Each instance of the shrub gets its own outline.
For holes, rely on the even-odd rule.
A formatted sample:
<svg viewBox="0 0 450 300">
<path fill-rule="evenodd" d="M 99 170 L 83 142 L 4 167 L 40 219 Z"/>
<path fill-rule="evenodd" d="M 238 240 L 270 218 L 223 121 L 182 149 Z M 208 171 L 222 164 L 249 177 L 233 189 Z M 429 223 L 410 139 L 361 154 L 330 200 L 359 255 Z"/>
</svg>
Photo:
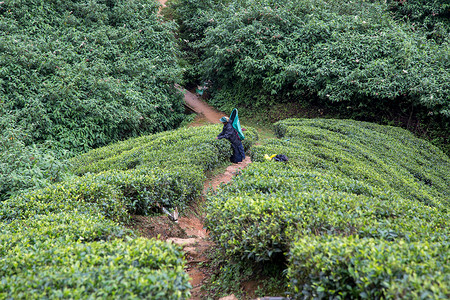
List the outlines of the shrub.
<svg viewBox="0 0 450 300">
<path fill-rule="evenodd" d="M 7 223 L 0 223 L 1 232 L 0 239 L 0 252 L 2 257 L 10 253 L 12 249 L 31 248 L 38 248 L 42 245 L 50 245 L 50 242 L 56 245 L 60 245 L 77 242 L 84 243 L 96 241 L 109 241 L 118 238 L 120 239 L 126 236 L 133 236 L 131 231 L 106 218 L 100 214 L 94 214 L 84 213 L 77 210 L 43 214 L 37 214 L 24 219 L 19 219 L 11 220 Z"/>
<path fill-rule="evenodd" d="M 100 213 L 110 219 L 124 221 L 129 218 L 124 200 L 118 187 L 101 181 L 92 175 L 81 178 L 76 178 L 41 189 L 29 192 L 25 192 L 11 198 L 3 202 L 0 208 L 0 221 L 8 221 L 19 219 L 25 220 L 35 215 L 44 215 L 52 213 L 67 212 L 78 210 L 83 213 Z"/>
<path fill-rule="evenodd" d="M 391 186 L 405 198 L 412 198 L 432 205 L 435 198 L 447 204 L 450 197 L 448 188 L 449 182 L 446 174 L 449 162 L 448 156 L 436 147 L 423 140 L 414 137 L 411 133 L 399 128 L 388 126 L 382 126 L 365 122 L 352 121 L 289 119 L 275 124 L 276 135 L 281 138 L 293 138 L 294 148 L 297 153 L 298 159 L 303 164 L 309 160 L 313 163 L 321 165 L 325 169 L 329 167 L 336 168 L 337 174 L 341 174 L 354 179 L 376 184 L 387 188 Z M 303 143 L 295 143 L 295 138 L 300 138 Z"/>
<path fill-rule="evenodd" d="M 418 1 L 390 1 L 389 6 L 391 10 L 395 12 L 398 17 L 407 20 L 415 28 L 420 29 L 419 25 L 425 27 L 428 37 L 440 42 L 444 42 L 450 31 L 450 4 L 444 0 L 428 1 L 420 0 Z"/>
<path fill-rule="evenodd" d="M 389 242 L 371 239 L 324 237 L 304 237 L 294 243 L 290 252 L 290 266 L 288 272 L 292 295 L 294 299 L 313 298 L 377 299 L 396 299 L 400 298 L 417 299 L 427 298 L 432 299 L 446 298 L 450 293 L 450 288 L 448 284 L 450 277 L 450 270 L 447 263 L 449 248 L 449 243 L 437 243 L 419 242 L 411 243 L 403 241 Z"/>
<path fill-rule="evenodd" d="M 216 140 L 215 138 L 221 131 L 220 125 L 210 125 L 212 126 L 193 127 L 180 129 L 131 139 L 93 150 L 88 153 L 76 157 L 71 161 L 73 164 L 73 171 L 77 174 L 84 174 L 88 172 L 98 172 L 113 169 L 119 170 L 136 169 L 145 169 L 158 167 L 183 166 L 199 166 L 203 171 L 210 170 L 228 160 L 228 156 L 231 156 L 231 148 L 226 140 Z M 243 142 L 245 151 L 248 151 L 258 137 L 255 129 L 249 128 L 246 132 L 246 138 Z"/>
<path fill-rule="evenodd" d="M 403 244 L 398 247 L 390 246 L 396 258 L 402 259 L 404 274 L 415 274 L 416 260 L 409 261 L 415 254 L 408 253 L 410 247 L 433 245 L 441 250 L 448 246 L 449 226 L 449 182 L 450 160 L 442 151 L 402 129 L 348 120 L 328 120 L 288 119 L 275 124 L 275 131 L 280 138 L 252 148 L 252 164 L 228 185 L 208 197 L 206 224 L 211 236 L 217 243 L 219 249 L 231 259 L 242 259 L 248 261 L 279 261 L 280 257 L 290 258 L 289 269 L 293 278 L 291 282 L 292 291 L 298 297 L 304 283 L 311 284 L 311 288 L 305 287 L 304 297 L 338 296 L 359 298 L 367 294 L 369 298 L 394 297 L 404 291 L 408 295 L 414 295 L 415 278 L 404 278 L 404 282 L 377 280 L 367 282 L 368 287 L 361 286 L 337 273 L 348 266 L 338 264 L 341 255 L 336 253 L 336 266 L 330 264 L 330 270 L 336 269 L 336 274 L 329 278 L 330 288 L 325 293 L 318 282 L 326 279 L 318 266 L 317 279 L 313 269 L 299 269 L 297 262 L 304 259 L 313 266 L 315 262 L 292 248 L 311 239 L 323 244 L 325 239 L 342 241 L 345 237 L 357 244 L 361 241 L 361 250 L 369 240 L 384 245 Z M 448 275 L 446 268 L 436 271 L 430 268 L 430 281 L 424 280 L 424 292 L 435 289 L 442 294 L 447 293 L 447 288 L 439 286 Z M 264 155 L 283 154 L 290 159 L 286 163 L 265 160 Z M 324 248 L 313 246 L 326 264 L 328 257 L 335 257 Z M 389 270 L 388 255 L 375 256 Z M 436 261 L 436 266 L 448 259 L 448 255 L 444 254 Z M 390 277 L 389 272 L 382 269 L 383 276 Z M 368 278 L 373 273 L 367 269 Z M 384 294 L 387 289 L 394 294 Z"/>
<path fill-rule="evenodd" d="M 226 163 L 231 155 L 231 148 L 228 141 L 214 139 L 220 131 L 220 125 L 212 125 L 193 128 L 185 128 L 132 139 L 96 149 L 72 159 L 73 172 L 79 175 L 85 174 L 89 172 L 98 173 L 97 175 L 88 175 L 94 177 L 96 181 L 115 186 L 120 192 L 120 198 L 124 200 L 130 213 L 147 214 L 157 209 L 157 205 L 174 206 L 184 206 L 191 200 L 198 196 L 203 188 L 204 172 Z M 245 150 L 248 151 L 253 143 L 257 140 L 257 132 L 250 127 L 246 132 L 246 138 L 243 142 Z"/>
<path fill-rule="evenodd" d="M 188 276 L 184 271 L 183 252 L 175 246 L 161 241 L 138 238 L 126 241 L 114 240 L 107 242 L 91 242 L 85 243 L 67 242 L 58 244 L 51 240 L 47 240 L 33 247 L 16 247 L 8 250 L 0 260 L 2 267 L 0 272 L 2 279 L 0 286 L 0 294 L 2 298 L 27 299 L 58 298 L 68 298 L 79 299 L 87 297 L 102 298 L 141 298 L 164 299 L 185 299 L 189 297 L 190 285 L 188 281 Z"/>
<path fill-rule="evenodd" d="M 158 2 L 145 0 L 127 1 L 116 0 L 108 1 L 45 1 L 27 0 L 23 1 L 6 1 L 0 5 L 1 34 L 0 53 L 0 106 L 14 116 L 12 120 L 22 127 L 29 134 L 31 142 L 41 143 L 46 140 L 56 140 L 62 148 L 76 152 L 84 151 L 131 137 L 175 128 L 183 119 L 182 97 L 174 85 L 180 81 L 182 71 L 177 62 L 178 51 L 173 33 L 176 27 L 174 22 L 164 22 L 158 17 Z"/>
<path fill-rule="evenodd" d="M 190 43 L 199 57 L 195 72 L 201 71 L 199 81 L 211 81 L 212 104 L 228 109 L 230 105 L 248 107 L 267 107 L 277 103 L 289 101 L 317 103 L 347 117 L 379 122 L 395 121 L 403 126 L 431 136 L 431 140 L 445 147 L 448 142 L 447 133 L 450 127 L 448 54 L 449 50 L 448 29 L 439 29 L 439 25 L 433 26 L 433 38 L 421 29 L 422 25 L 395 20 L 385 1 L 334 1 L 333 6 L 322 0 L 258 1 L 250 0 L 225 2 L 220 4 L 207 0 L 179 0 L 175 8 L 179 15 Z M 405 10 L 413 7 L 427 15 L 437 14 L 446 21 L 447 5 L 439 1 L 418 1 L 406 1 Z"/>
<path fill-rule="evenodd" d="M 45 298 L 68 297 L 76 299 L 88 297 L 99 298 L 122 298 L 185 299 L 190 297 L 188 276 L 184 271 L 183 253 L 177 246 L 154 240 L 138 239 L 120 224 L 129 221 L 129 214 L 150 214 L 160 206 L 184 206 L 201 192 L 206 171 L 225 163 L 231 154 L 229 142 L 214 139 L 221 129 L 215 125 L 202 128 L 186 128 L 132 139 L 97 149 L 72 159 L 74 175 L 61 182 L 39 189 L 19 193 L 1 203 L 0 210 L 0 277 L 0 298 Z M 257 138 L 256 130 L 248 128 L 244 144 L 247 151 Z"/>
<path fill-rule="evenodd" d="M 231 154 L 229 142 L 214 139 L 221 129 L 218 125 L 199 128 L 186 128 L 132 139 L 100 148 L 76 157 L 72 161 L 74 172 L 83 176 L 71 178 L 63 182 L 37 190 L 17 195 L 4 202 L 0 208 L 0 220 L 7 221 L 18 219 L 26 219 L 34 215 L 73 210 L 77 208 L 84 212 L 96 212 L 114 220 L 127 221 L 130 213 L 147 214 L 157 209 L 157 205 L 176 206 L 183 206 L 200 194 L 203 187 L 204 172 L 225 163 Z M 250 128 L 246 131 L 245 150 L 249 148 L 257 139 L 256 131 Z"/>
<path fill-rule="evenodd" d="M 272 1 L 260 2 L 249 1 L 239 5 L 233 4 L 213 16 L 218 19 L 206 32 L 201 44 L 205 51 L 203 66 L 207 78 L 212 80 L 220 87 L 224 86 L 239 90 L 246 88 L 252 90 L 254 95 L 301 94 L 308 89 L 317 93 L 321 98 L 339 102 L 344 101 L 354 106 L 365 105 L 376 99 L 397 99 L 405 94 L 413 104 L 422 104 L 431 111 L 448 115 L 448 105 L 445 84 L 448 74 L 445 70 L 444 54 L 448 52 L 447 45 L 438 46 L 400 24 L 393 23 L 385 12 L 387 7 L 375 2 L 359 1 L 351 4 L 346 1 L 330 6 L 321 1 L 293 1 L 276 5 Z M 436 83 L 429 83 L 430 77 L 436 78 Z M 261 104 L 268 104 L 263 96 Z M 417 82 L 423 88 L 417 89 Z M 427 59 L 434 57 L 432 62 Z"/>
<path fill-rule="evenodd" d="M 0 123 L 0 201 L 4 201 L 11 196 L 21 191 L 37 188 L 41 188 L 51 184 L 62 180 L 67 169 L 66 160 L 48 145 L 43 144 L 39 145 L 25 145 L 24 141 L 26 138 L 20 128 L 16 129 L 12 128 L 6 128 Z M 6 119 L 2 118 L 3 122 Z"/>
</svg>

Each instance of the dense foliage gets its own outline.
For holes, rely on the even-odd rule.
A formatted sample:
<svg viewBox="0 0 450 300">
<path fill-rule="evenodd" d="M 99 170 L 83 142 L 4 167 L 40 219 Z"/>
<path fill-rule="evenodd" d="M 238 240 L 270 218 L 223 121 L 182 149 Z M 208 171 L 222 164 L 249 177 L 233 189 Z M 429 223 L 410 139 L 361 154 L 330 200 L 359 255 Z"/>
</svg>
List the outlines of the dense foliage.
<svg viewBox="0 0 450 300">
<path fill-rule="evenodd" d="M 309 297 L 376 298 L 413 298 L 419 295 L 433 294 L 442 297 L 449 296 L 450 269 L 448 265 L 449 251 L 450 159 L 442 151 L 402 129 L 349 120 L 289 119 L 276 124 L 277 139 L 252 148 L 252 164 L 228 186 L 209 198 L 207 224 L 211 236 L 228 256 L 249 261 L 275 261 L 285 256 L 289 261 L 290 294 L 295 298 Z M 284 154 L 290 159 L 287 163 L 266 160 L 265 155 Z"/>
<path fill-rule="evenodd" d="M 33 299 L 67 297 L 76 299 L 85 298 L 188 299 L 190 286 L 184 267 L 183 254 L 178 247 L 163 242 L 136 238 L 122 223 L 130 220 L 130 214 L 152 214 L 162 205 L 168 208 L 176 205 L 182 208 L 203 190 L 204 172 L 227 162 L 231 153 L 229 142 L 215 139 L 221 128 L 215 125 L 198 128 L 187 128 L 131 139 L 96 149 L 72 159 L 71 170 L 76 174 L 58 183 L 41 188 L 17 194 L 0 203 L 0 274 L 2 278 L 0 285 L 0 298 Z M 257 133 L 249 127 L 244 144 L 247 151 L 257 138 Z"/>
<path fill-rule="evenodd" d="M 0 100 L 1 112 L 9 118 L 11 124 L 20 125 L 28 135 L 27 143 L 40 143 L 47 140 L 55 140 L 61 148 L 73 151 L 83 151 L 137 135 L 162 131 L 176 127 L 183 119 L 182 97 L 173 85 L 179 81 L 181 70 L 177 63 L 178 50 L 173 34 L 176 27 L 173 22 L 163 22 L 157 14 L 158 6 L 156 1 L 143 0 L 123 1 L 119 0 L 69 1 L 6 0 L 0 3 Z"/>
<path fill-rule="evenodd" d="M 132 233 L 121 225 L 107 218 L 113 211 L 122 215 L 127 212 L 120 208 L 122 203 L 115 193 L 112 187 L 105 186 L 102 182 L 86 182 L 82 185 L 64 185 L 52 187 L 13 198 L 2 203 L 0 214 L 0 262 L 1 268 L 0 297 L 19 299 L 66 298 L 79 299 L 89 297 L 109 298 L 114 297 L 129 298 L 178 299 L 188 298 L 190 286 L 187 275 L 183 269 L 184 265 L 183 254 L 177 247 L 155 240 L 136 239 Z"/>
<path fill-rule="evenodd" d="M 408 127 L 434 133 L 437 142 L 447 144 L 450 127 L 450 59 L 448 5 L 441 1 L 434 1 L 422 10 L 421 17 L 425 14 L 443 16 L 434 23 L 435 34 L 431 34 L 422 23 L 410 23 L 395 19 L 384 1 L 333 1 L 333 5 L 324 0 L 256 1 L 252 0 L 232 1 L 194 0 L 175 0 L 174 8 L 187 43 L 199 57 L 196 72 L 200 72 L 200 79 L 211 81 L 212 103 L 226 110 L 235 105 L 268 107 L 274 103 L 286 101 L 317 101 L 330 106 L 351 118 L 379 121 L 397 120 Z M 405 1 L 404 9 L 421 6 L 415 1 Z"/>
<path fill-rule="evenodd" d="M 388 2 L 391 10 L 395 12 L 398 17 L 411 23 L 415 28 L 424 29 L 429 38 L 431 38 L 439 42 L 448 42 L 448 36 L 450 32 L 450 3 L 446 0 L 433 0 L 435 1 L 421 0 L 408 1 L 402 0 L 389 0 Z"/>
<path fill-rule="evenodd" d="M 34 188 L 41 188 L 53 183 L 60 181 L 63 177 L 66 169 L 66 163 L 62 151 L 57 151 L 51 147 L 54 146 L 50 143 L 42 144 L 26 145 L 27 138 L 21 127 L 17 128 L 11 127 L 7 118 L 0 117 L 0 202 L 19 192 Z"/>
</svg>

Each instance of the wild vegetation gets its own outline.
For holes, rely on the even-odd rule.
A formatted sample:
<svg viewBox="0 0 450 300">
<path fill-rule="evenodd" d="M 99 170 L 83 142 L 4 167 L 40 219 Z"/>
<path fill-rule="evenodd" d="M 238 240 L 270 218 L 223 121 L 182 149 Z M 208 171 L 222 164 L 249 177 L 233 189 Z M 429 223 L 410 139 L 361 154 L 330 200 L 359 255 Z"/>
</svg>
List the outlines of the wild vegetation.
<svg viewBox="0 0 450 300">
<path fill-rule="evenodd" d="M 111 0 L 105 1 L 59 1 L 13 0 L 0 2 L 0 201 L 22 189 L 40 187 L 59 181 L 68 156 L 131 137 L 176 128 L 185 117 L 181 94 L 175 89 L 174 84 L 179 83 L 182 70 L 178 63 L 179 52 L 173 33 L 176 28 L 175 22 L 163 22 L 157 14 L 158 6 L 155 1 L 142 0 L 130 1 Z"/>
<path fill-rule="evenodd" d="M 176 128 L 183 119 L 184 110 L 180 93 L 175 89 L 174 84 L 179 82 L 182 70 L 177 61 L 178 50 L 173 34 L 176 27 L 173 22 L 163 22 L 157 14 L 158 4 L 154 1 L 145 0 L 125 1 L 116 0 L 100 1 L 63 1 L 11 0 L 0 3 L 0 113 L 10 124 L 26 133 L 25 144 L 40 143 L 50 140 L 55 141 L 59 148 L 81 152 L 131 137 Z"/>
<path fill-rule="evenodd" d="M 262 262 L 287 263 L 288 271 L 284 286 L 289 287 L 287 291 L 293 298 L 367 298 L 371 299 L 420 298 L 423 294 L 438 298 L 450 295 L 450 270 L 446 262 L 449 258 L 449 220 L 450 178 L 450 159 L 440 150 L 403 129 L 349 120 L 289 119 L 275 124 L 278 139 L 268 141 L 265 145 L 252 148 L 252 164 L 229 185 L 208 198 L 207 225 L 212 237 L 229 261 L 254 262 L 256 266 Z M 285 163 L 265 159 L 274 154 L 285 154 L 290 160 Z"/>
<path fill-rule="evenodd" d="M 194 59 L 186 60 L 192 64 L 191 72 L 187 73 L 186 80 L 210 84 L 211 103 L 227 111 L 234 106 L 268 109 L 273 104 L 282 102 L 313 103 L 328 108 L 334 116 L 384 123 L 398 124 L 430 138 L 434 142 L 448 150 L 448 133 L 450 129 L 449 43 L 450 21 L 447 1 L 343 1 L 309 0 L 274 1 L 270 0 L 215 1 L 211 0 L 175 0 L 173 4 L 173 14 L 180 24 L 185 47 Z"/>
</svg>

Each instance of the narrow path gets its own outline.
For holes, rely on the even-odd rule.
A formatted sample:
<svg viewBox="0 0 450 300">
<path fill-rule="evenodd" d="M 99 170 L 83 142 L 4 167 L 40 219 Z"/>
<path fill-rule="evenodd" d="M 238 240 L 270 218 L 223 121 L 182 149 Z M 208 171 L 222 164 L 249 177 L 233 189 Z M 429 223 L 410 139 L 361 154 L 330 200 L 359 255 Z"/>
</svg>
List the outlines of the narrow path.
<svg viewBox="0 0 450 300">
<path fill-rule="evenodd" d="M 208 234 L 204 226 L 203 219 L 203 215 L 198 216 L 192 213 L 189 216 L 179 218 L 179 225 L 186 233 L 190 237 L 186 238 L 169 238 L 168 241 L 181 245 L 186 254 L 187 264 L 187 271 L 191 279 L 191 283 L 193 287 L 191 300 L 198 300 L 202 299 L 202 286 L 205 280 L 209 278 L 208 270 L 202 268 L 203 263 L 208 262 L 207 254 L 214 245 L 208 238 Z M 190 126 L 201 126 L 208 123 L 220 123 L 220 118 L 227 115 L 221 112 L 212 107 L 202 100 L 195 94 L 179 86 L 176 87 L 184 93 L 184 98 L 186 105 L 196 113 L 197 117 Z M 245 168 L 251 161 L 248 155 L 243 162 L 228 166 L 223 174 L 217 175 L 204 183 L 203 193 L 201 201 L 198 205 L 203 206 L 207 192 L 211 189 L 216 190 L 221 184 L 230 182 L 233 176 L 240 172 L 240 170 Z"/>
<path fill-rule="evenodd" d="M 198 99 L 197 95 L 181 87 L 177 86 L 178 89 L 183 92 L 184 96 L 185 104 L 191 109 L 198 114 L 193 126 L 198 126 L 202 124 L 201 119 L 204 119 L 208 123 L 214 123 L 212 124 L 220 123 L 219 119 L 224 116 L 226 116 L 226 114 L 217 110 L 209 105 L 199 98 Z"/>
<path fill-rule="evenodd" d="M 187 271 L 191 279 L 192 287 L 193 285 L 191 300 L 198 300 L 202 299 L 202 285 L 210 277 L 207 268 L 203 268 L 203 263 L 209 262 L 208 254 L 214 245 L 214 243 L 208 239 L 208 233 L 204 227 L 203 216 L 198 216 L 195 212 L 188 215 L 180 218 L 178 224 L 187 235 L 187 238 L 180 238 L 176 237 L 170 238 L 166 240 L 182 246 L 186 256 L 187 262 Z M 208 180 L 204 183 L 203 195 L 201 201 L 196 205 L 203 206 L 206 193 L 211 189 L 215 190 L 223 183 L 228 183 L 231 179 L 251 162 L 248 156 L 244 161 L 240 163 L 228 166 L 225 172 L 214 177 Z"/>
<path fill-rule="evenodd" d="M 247 156 L 243 162 L 228 166 L 225 172 L 214 177 L 208 180 L 204 183 L 203 194 L 198 203 L 191 207 L 192 211 L 185 216 L 179 218 L 177 226 L 171 226 L 167 232 L 163 231 L 166 235 L 166 238 L 158 236 L 183 247 L 187 261 L 187 272 L 191 278 L 190 282 L 193 287 L 190 300 L 201 300 L 203 292 L 202 287 L 203 283 L 209 278 L 208 270 L 202 267 L 204 263 L 209 261 L 208 254 L 214 245 L 212 241 L 208 239 L 208 234 L 203 221 L 204 217 L 202 207 L 204 204 L 206 194 L 211 189 L 215 190 L 223 183 L 228 183 L 231 179 L 251 162 L 250 157 Z M 198 115 L 190 126 L 201 126 L 210 123 L 215 124 L 220 123 L 220 118 L 227 115 L 215 109 L 199 98 L 193 93 L 180 86 L 175 87 L 183 92 L 185 104 Z M 160 230 L 167 226 L 159 226 L 165 223 L 161 218 L 148 222 L 148 219 L 136 218 L 134 219 L 141 223 L 140 227 L 140 231 L 147 231 L 147 235 L 154 235 L 157 228 Z M 164 8 L 167 0 L 158 0 Z M 225 299 L 235 299 L 234 296 Z"/>
<path fill-rule="evenodd" d="M 191 300 L 198 300 L 202 299 L 202 285 L 210 276 L 207 269 L 201 267 L 209 260 L 208 255 L 214 245 L 208 238 L 208 233 L 204 227 L 203 219 L 203 215 L 198 216 L 192 212 L 189 216 L 179 218 L 179 225 L 189 238 L 169 238 L 168 241 L 181 245 L 186 254 L 187 264 L 187 271 L 191 279 L 192 287 L 193 285 Z M 179 86 L 177 88 L 183 92 L 186 105 L 198 114 L 191 126 L 200 126 L 206 123 L 220 123 L 219 119 L 226 114 L 218 111 L 196 96 L 197 95 Z M 203 206 L 207 192 L 211 189 L 215 191 L 221 184 L 230 182 L 233 176 L 237 174 L 251 162 L 250 157 L 247 156 L 243 162 L 228 166 L 223 174 L 217 175 L 204 183 L 202 199 L 198 205 Z"/>
</svg>

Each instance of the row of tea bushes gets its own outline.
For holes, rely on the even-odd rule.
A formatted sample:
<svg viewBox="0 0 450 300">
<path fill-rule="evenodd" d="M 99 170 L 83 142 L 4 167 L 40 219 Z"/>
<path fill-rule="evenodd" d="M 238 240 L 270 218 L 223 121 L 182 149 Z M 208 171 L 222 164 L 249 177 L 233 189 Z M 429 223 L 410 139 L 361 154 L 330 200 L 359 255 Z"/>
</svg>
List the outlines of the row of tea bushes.
<svg viewBox="0 0 450 300">
<path fill-rule="evenodd" d="M 111 169 L 124 170 L 136 168 L 152 168 L 160 166 L 166 168 L 173 165 L 182 166 L 191 164 L 199 166 L 204 171 L 211 170 L 227 160 L 231 153 L 231 149 L 228 142 L 224 140 L 215 140 L 215 138 L 221 131 L 221 125 L 209 125 L 211 126 L 193 127 L 189 127 L 131 139 L 113 144 L 93 150 L 85 154 L 76 157 L 72 162 L 74 166 L 72 171 L 79 175 L 89 172 L 94 173 Z M 248 128 L 245 135 L 246 137 L 243 144 L 246 151 L 250 149 L 254 142 L 258 139 L 257 133 L 253 128 Z"/>
<path fill-rule="evenodd" d="M 424 140 L 418 139 L 409 132 L 399 128 L 388 126 L 380 126 L 376 124 L 365 122 L 351 121 L 290 119 L 278 123 L 275 128 L 277 136 L 281 138 L 299 138 L 303 142 L 294 147 L 299 152 L 301 164 L 308 166 L 316 165 L 323 169 L 331 168 L 337 174 L 376 185 L 388 190 L 394 190 L 404 197 L 415 199 L 432 206 L 435 199 L 442 199 L 446 204 L 450 204 L 450 178 L 448 174 L 449 158 L 441 150 Z"/>
<path fill-rule="evenodd" d="M 2 249 L 4 253 L 0 259 L 1 268 L 0 297 L 4 299 L 48 299 L 59 298 L 82 299 L 88 298 L 153 299 L 185 299 L 189 297 L 190 285 L 188 281 L 188 276 L 184 271 L 183 252 L 175 246 L 161 241 L 139 238 L 137 239 L 87 242 L 67 241 L 63 243 L 50 239 L 45 239 L 34 245 L 22 245 L 7 249 Z"/>
<path fill-rule="evenodd" d="M 144 298 L 161 299 L 187 299 L 191 293 L 188 275 L 184 271 L 184 255 L 179 247 L 160 241 L 135 238 L 131 231 L 89 208 L 83 208 L 83 203 L 78 203 L 79 208 L 73 207 L 71 202 L 67 207 L 62 206 L 55 211 L 46 213 L 43 207 L 40 212 L 33 212 L 0 224 L 0 299 L 39 299 L 68 298 L 75 299 L 96 298 L 117 298 L 140 299 Z"/>
<path fill-rule="evenodd" d="M 275 124 L 278 139 L 252 149 L 252 164 L 228 186 L 209 198 L 207 221 L 207 227 L 223 252 L 234 258 L 258 261 L 275 261 L 282 255 L 290 259 L 289 265 L 291 293 L 297 297 L 315 295 L 319 297 L 365 297 L 366 290 L 358 290 L 354 282 L 343 276 L 333 277 L 325 292 L 318 282 L 322 280 L 320 267 L 313 269 L 314 262 L 308 261 L 308 268 L 299 270 L 307 256 L 301 239 L 310 238 L 320 244 L 323 238 L 338 239 L 346 237 L 364 241 L 371 240 L 384 245 L 400 244 L 392 249 L 401 249 L 394 254 L 404 263 L 404 270 L 415 270 L 418 260 L 413 258 L 409 247 L 419 247 L 424 257 L 430 256 L 428 244 L 448 249 L 450 226 L 449 196 L 450 192 L 450 159 L 435 147 L 414 137 L 404 130 L 360 122 L 344 120 L 316 120 L 290 119 Z M 392 281 L 379 280 L 368 275 L 364 284 L 380 291 L 375 297 L 395 297 L 384 290 L 393 288 L 395 282 L 396 290 L 410 294 L 410 282 L 406 278 L 404 285 L 396 280 Z M 340 261 L 339 253 L 335 254 L 324 247 L 318 255 L 324 261 L 333 260 Z M 448 275 L 448 269 L 430 267 L 430 277 L 440 279 Z M 290 159 L 287 163 L 267 161 L 265 155 L 284 154 Z M 437 266 L 447 264 L 449 256 L 445 253 L 429 263 Z M 388 255 L 372 256 L 369 252 L 370 259 L 378 260 L 389 269 Z M 444 285 L 436 281 L 431 288 L 447 294 Z M 340 266 L 343 270 L 353 267 L 344 260 Z M 422 268 L 426 274 L 427 264 L 425 260 Z M 396 279 L 408 273 L 398 272 Z M 347 288 L 345 295 L 340 293 L 343 288 Z M 429 286 L 424 285 L 424 292 L 428 291 Z M 316 269 L 319 277 L 314 277 Z"/>
<path fill-rule="evenodd" d="M 292 292 L 294 298 L 323 298 L 331 296 L 337 296 L 343 299 L 448 299 L 450 292 L 450 266 L 448 262 L 450 250 L 450 243 L 408 242 L 403 240 L 392 242 L 376 239 L 361 239 L 357 237 L 336 237 L 326 236 L 322 238 L 312 237 L 303 237 L 296 241 L 291 248 L 288 276 L 293 287 Z"/>
<path fill-rule="evenodd" d="M 168 206 L 184 205 L 201 192 L 205 176 L 204 172 L 225 162 L 231 153 L 229 142 L 214 139 L 221 129 L 218 125 L 201 128 L 182 129 L 133 139 L 95 150 L 73 159 L 73 172 L 79 176 L 74 175 L 67 180 L 54 185 L 16 195 L 0 204 L 0 298 L 21 299 L 66 298 L 188 299 L 190 294 L 189 277 L 184 271 L 183 253 L 178 247 L 160 241 L 140 239 L 122 225 L 129 220 L 129 214 L 148 214 L 160 204 Z M 258 137 L 253 129 L 249 129 L 245 143 L 247 150 Z"/>
<path fill-rule="evenodd" d="M 199 195 L 203 187 L 204 173 L 228 162 L 231 155 L 231 148 L 228 141 L 214 139 L 222 129 L 220 125 L 185 128 L 131 139 L 94 150 L 73 159 L 73 173 L 80 175 L 91 173 L 96 173 L 95 177 L 107 183 L 120 186 L 130 212 L 135 213 L 147 213 L 154 209 L 157 203 L 169 206 L 182 205 Z M 243 143 L 246 152 L 258 138 L 257 133 L 254 129 L 250 128 L 246 131 L 246 138 Z"/>
</svg>

